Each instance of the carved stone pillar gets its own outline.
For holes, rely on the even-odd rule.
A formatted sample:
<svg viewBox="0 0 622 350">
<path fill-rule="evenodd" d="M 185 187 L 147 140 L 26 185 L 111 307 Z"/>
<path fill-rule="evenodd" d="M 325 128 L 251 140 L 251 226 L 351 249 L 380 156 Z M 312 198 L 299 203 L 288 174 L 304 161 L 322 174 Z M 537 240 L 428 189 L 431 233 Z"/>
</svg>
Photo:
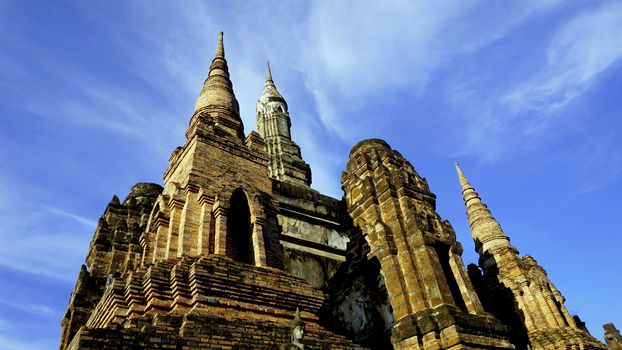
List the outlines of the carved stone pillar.
<svg viewBox="0 0 622 350">
<path fill-rule="evenodd" d="M 153 253 L 151 261 L 153 263 L 164 258 L 166 254 L 168 238 L 169 234 L 170 218 L 164 215 L 164 213 L 160 212 L 155 219 L 155 233 L 154 246 Z"/>
<path fill-rule="evenodd" d="M 462 297 L 469 313 L 474 314 L 480 314 L 484 313 L 484 309 L 477 295 L 470 279 L 464 266 L 464 264 L 459 254 L 454 253 L 452 248 L 450 251 L 450 264 L 452 271 L 456 271 L 456 279 L 459 286 Z"/>
</svg>

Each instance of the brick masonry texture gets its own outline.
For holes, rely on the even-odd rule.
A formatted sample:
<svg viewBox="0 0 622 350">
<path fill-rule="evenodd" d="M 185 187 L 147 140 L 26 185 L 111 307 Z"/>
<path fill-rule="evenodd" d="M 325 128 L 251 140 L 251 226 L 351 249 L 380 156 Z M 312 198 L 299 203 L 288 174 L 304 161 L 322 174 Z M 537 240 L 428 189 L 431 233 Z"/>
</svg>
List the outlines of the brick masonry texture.
<svg viewBox="0 0 622 350">
<path fill-rule="evenodd" d="M 411 164 L 381 139 L 359 141 L 353 148 L 341 180 L 345 197 L 338 201 L 311 188 L 311 170 L 291 136 L 291 119 L 285 99 L 278 91 L 268 64 L 265 86 L 257 104 L 257 130 L 246 135 L 229 74 L 221 32 L 210 69 L 189 122 L 184 145 L 172 151 L 162 185 L 137 183 L 122 202 L 114 195 L 98 223 L 62 322 L 60 350 L 73 349 L 512 349 L 605 349 L 564 306 L 564 297 L 533 257 L 520 255 L 459 168 L 458 172 L 471 229 L 480 258 L 479 265 L 464 266 L 461 246 L 450 223 L 436 213 L 436 196 Z M 608 347 L 619 350 L 622 339 L 612 324 L 605 325 Z"/>
</svg>

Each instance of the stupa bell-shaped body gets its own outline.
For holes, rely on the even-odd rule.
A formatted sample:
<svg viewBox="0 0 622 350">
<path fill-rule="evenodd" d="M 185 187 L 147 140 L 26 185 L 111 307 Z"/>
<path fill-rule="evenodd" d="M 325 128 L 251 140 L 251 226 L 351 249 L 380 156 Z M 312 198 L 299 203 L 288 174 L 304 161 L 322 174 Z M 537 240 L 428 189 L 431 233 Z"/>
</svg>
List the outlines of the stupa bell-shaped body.
<svg viewBox="0 0 622 350">
<path fill-rule="evenodd" d="M 197 111 L 205 107 L 212 106 L 225 108 L 239 115 L 239 104 L 234 94 L 232 83 L 229 76 L 228 67 L 225 58 L 223 43 L 223 33 L 220 32 L 215 56 L 210 66 L 210 70 L 201 92 L 196 102 L 195 109 Z"/>
<path fill-rule="evenodd" d="M 202 113 L 207 113 L 227 131 L 242 140 L 244 139 L 243 123 L 240 117 L 239 104 L 235 96 L 229 74 L 227 62 L 225 56 L 223 42 L 223 33 L 220 31 L 215 56 L 211 63 L 209 72 L 195 105 L 195 114 Z"/>
</svg>

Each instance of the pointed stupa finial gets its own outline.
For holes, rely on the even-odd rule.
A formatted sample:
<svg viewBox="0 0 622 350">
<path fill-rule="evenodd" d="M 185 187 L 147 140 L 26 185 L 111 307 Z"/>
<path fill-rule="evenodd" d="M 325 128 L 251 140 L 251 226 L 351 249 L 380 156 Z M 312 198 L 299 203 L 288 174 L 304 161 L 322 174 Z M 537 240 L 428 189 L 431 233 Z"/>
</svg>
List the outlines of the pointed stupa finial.
<svg viewBox="0 0 622 350">
<path fill-rule="evenodd" d="M 463 191 L 467 188 L 471 187 L 468 181 L 464 175 L 462 171 L 457 162 L 454 163 L 457 172 L 458 174 L 459 180 Z"/>
<path fill-rule="evenodd" d="M 271 62 L 267 61 L 267 69 L 266 78 L 266 82 L 273 82 L 272 76 L 271 72 L 270 63 Z"/>
<path fill-rule="evenodd" d="M 470 224 L 471 234 L 476 243 L 476 250 L 481 254 L 494 246 L 502 245 L 509 246 L 516 251 L 516 249 L 509 244 L 509 238 L 506 236 L 497 220 L 493 216 L 488 208 L 482 201 L 479 195 L 468 181 L 457 163 L 454 163 L 459 179 L 462 190 L 462 195 L 466 208 L 467 215 Z"/>
<path fill-rule="evenodd" d="M 469 207 L 476 202 L 479 204 L 482 204 L 479 195 L 471 185 L 462 171 L 457 162 L 454 163 L 458 176 L 462 191 L 462 196 L 468 211 Z"/>
<path fill-rule="evenodd" d="M 283 102 L 286 107 L 286 103 L 282 95 L 278 91 L 272 77 L 270 62 L 267 62 L 266 79 L 264 89 L 260 98 L 260 103 L 263 99 L 264 102 L 269 100 L 272 101 L 278 101 Z"/>
<path fill-rule="evenodd" d="M 224 48 L 223 41 L 223 31 L 219 32 L 219 37 L 217 46 L 216 51 L 215 57 L 218 58 L 225 58 Z"/>
<path fill-rule="evenodd" d="M 239 106 L 237 101 L 233 92 L 233 87 L 229 77 L 228 65 L 224 55 L 223 36 L 223 32 L 220 32 L 217 46 L 215 56 L 211 63 L 209 72 L 203 88 L 196 103 L 195 110 L 208 106 L 219 106 L 227 108 L 239 117 Z"/>
<path fill-rule="evenodd" d="M 227 62 L 225 58 L 223 40 L 223 32 L 220 31 L 215 55 L 211 63 L 208 76 L 204 83 L 203 88 L 198 97 L 195 106 L 195 113 L 205 108 L 214 108 L 227 113 L 220 113 L 219 118 L 229 119 L 229 123 L 218 123 L 222 125 L 229 125 L 235 134 L 243 139 L 243 125 L 239 115 L 239 105 L 233 90 L 233 85 L 230 79 Z"/>
</svg>

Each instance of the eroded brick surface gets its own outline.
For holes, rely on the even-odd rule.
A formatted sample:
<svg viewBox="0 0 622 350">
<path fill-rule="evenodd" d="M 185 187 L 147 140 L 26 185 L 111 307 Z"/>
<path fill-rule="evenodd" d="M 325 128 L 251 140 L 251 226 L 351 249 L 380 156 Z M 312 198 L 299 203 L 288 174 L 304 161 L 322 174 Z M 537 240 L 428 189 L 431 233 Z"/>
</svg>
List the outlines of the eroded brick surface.
<svg viewBox="0 0 622 350">
<path fill-rule="evenodd" d="M 310 188 L 310 171 L 289 135 L 289 116 L 282 110 L 274 110 L 271 100 L 262 106 L 262 113 L 271 120 L 263 131 L 279 125 L 273 137 L 252 132 L 245 137 L 237 103 L 229 76 L 221 35 L 208 77 L 200 94 L 187 131 L 185 144 L 173 151 L 164 175 L 164 185 L 137 184 L 123 203 L 114 197 L 99 223 L 64 319 L 60 349 L 146 348 L 150 349 L 189 348 L 224 349 L 272 349 L 290 344 L 290 323 L 297 308 L 306 325 L 305 345 L 319 349 L 357 349 L 362 347 L 321 327 L 318 316 L 326 298 L 321 288 L 344 258 L 345 242 L 342 233 L 342 207 L 339 201 L 320 194 Z M 281 240 L 283 226 L 289 227 L 290 240 Z M 273 83 L 266 92 L 272 96 L 278 93 Z M 284 249 L 288 250 L 287 264 L 284 258 Z M 283 152 L 275 154 L 274 144 Z M 272 142 L 268 152 L 265 140 Z M 287 107 L 283 99 L 277 104 Z"/>
<path fill-rule="evenodd" d="M 565 307 L 563 297 L 534 258 L 519 255 L 463 174 L 459 173 L 471 229 L 480 257 L 479 266 L 462 264 L 462 248 L 450 223 L 436 213 L 436 198 L 425 180 L 406 159 L 380 139 L 360 141 L 352 150 L 342 181 L 344 200 L 333 199 L 311 188 L 311 170 L 291 136 L 291 119 L 286 101 L 276 88 L 269 66 L 264 89 L 257 105 L 257 131 L 246 136 L 230 77 L 221 35 L 212 64 L 187 128 L 185 144 L 172 151 L 163 185 L 137 183 L 122 203 L 115 195 L 100 219 L 63 319 L 60 349 L 301 349 L 343 349 L 605 349 Z M 620 337 L 614 326 L 605 325 L 607 342 L 613 350 Z M 304 337 L 299 336 L 304 322 Z"/>
<path fill-rule="evenodd" d="M 349 212 L 356 227 L 364 237 L 369 247 L 368 258 L 378 261 L 392 308 L 393 321 L 391 338 L 394 346 L 401 349 L 453 349 L 466 348 L 489 349 L 513 349 L 508 339 L 508 328 L 485 312 L 467 273 L 461 258 L 462 249 L 449 222 L 441 218 L 435 211 L 436 197 L 430 190 L 426 180 L 417 173 L 411 164 L 382 140 L 370 139 L 358 143 L 352 149 L 346 171 L 341 177 Z"/>
</svg>

